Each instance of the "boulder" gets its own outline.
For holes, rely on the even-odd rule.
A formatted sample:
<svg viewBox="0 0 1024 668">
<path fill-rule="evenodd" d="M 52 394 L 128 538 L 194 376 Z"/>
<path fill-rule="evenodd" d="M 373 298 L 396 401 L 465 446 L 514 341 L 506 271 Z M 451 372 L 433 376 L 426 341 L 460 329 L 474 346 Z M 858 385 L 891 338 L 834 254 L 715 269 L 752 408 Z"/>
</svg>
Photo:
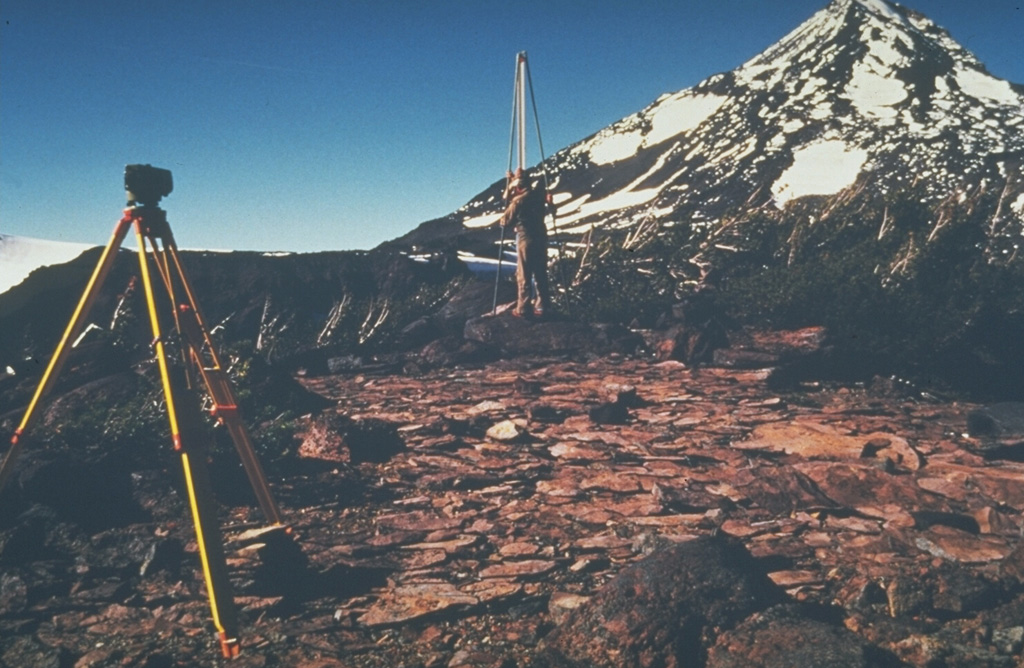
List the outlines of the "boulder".
<svg viewBox="0 0 1024 668">
<path fill-rule="evenodd" d="M 776 388 L 788 387 L 808 378 L 823 378 L 835 375 L 837 364 L 833 352 L 828 331 L 823 327 L 809 327 L 795 330 L 770 331 L 748 330 L 732 337 L 732 346 L 714 350 L 713 361 L 715 365 L 735 369 L 770 368 L 774 370 L 769 380 L 770 385 Z"/>
<path fill-rule="evenodd" d="M 967 431 L 970 436 L 978 440 L 971 444 L 974 450 L 986 458 L 992 460 L 997 459 L 1013 461 L 1024 461 L 1024 402 L 1002 402 L 978 408 L 969 412 L 967 416 Z"/>
<path fill-rule="evenodd" d="M 1004 402 L 986 406 L 970 411 L 967 416 L 967 427 L 969 435 L 973 437 L 990 437 L 1016 439 L 1024 440 L 1024 403 L 1018 402 Z"/>
<path fill-rule="evenodd" d="M 425 368 L 440 368 L 466 364 L 483 364 L 497 359 L 499 355 L 498 350 L 493 346 L 474 341 L 467 341 L 460 336 L 448 335 L 430 342 L 419 351 L 412 360 L 416 364 Z"/>
<path fill-rule="evenodd" d="M 654 348 L 657 357 L 662 360 L 674 360 L 693 365 L 710 363 L 714 361 L 716 352 L 729 346 L 729 339 L 725 329 L 717 319 L 696 325 L 675 325 L 662 334 L 656 337 Z"/>
<path fill-rule="evenodd" d="M 446 334 L 461 334 L 466 322 L 482 315 L 491 313 L 494 305 L 494 283 L 482 281 L 473 281 L 468 283 L 459 290 L 439 309 L 429 317 L 430 322 L 439 330 Z M 499 287 L 499 297 L 511 298 L 515 295 L 509 283 L 503 282 Z"/>
<path fill-rule="evenodd" d="M 496 347 L 506 356 L 576 352 L 599 353 L 607 350 L 612 343 L 607 330 L 597 329 L 585 323 L 565 320 L 545 320 L 539 321 L 516 317 L 508 312 L 492 316 L 484 316 L 471 319 L 465 323 L 463 335 L 466 340 Z"/>
<path fill-rule="evenodd" d="M 673 305 L 672 309 L 659 320 L 657 331 L 651 333 L 649 343 L 660 360 L 677 360 L 691 365 L 706 364 L 713 362 L 716 351 L 729 347 L 727 318 L 716 303 L 712 289 L 705 289 L 688 296 L 685 300 Z"/>
<path fill-rule="evenodd" d="M 405 449 L 405 443 L 394 426 L 385 421 L 372 418 L 353 419 L 347 416 L 331 413 L 326 413 L 311 420 L 305 431 L 298 435 L 300 439 L 298 454 L 303 458 L 325 461 L 350 463 L 356 465 L 365 462 L 383 463 Z"/>
<path fill-rule="evenodd" d="M 571 612 L 564 623 L 552 631 L 541 643 L 538 665 L 584 667 L 664 666 L 668 668 L 703 665 L 702 657 L 720 631 L 734 626 L 753 613 L 781 602 L 782 592 L 768 577 L 764 569 L 737 539 L 721 534 L 716 536 L 698 538 L 654 552 L 648 557 L 626 568 L 591 599 Z"/>
<path fill-rule="evenodd" d="M 820 619 L 820 614 L 811 619 L 793 606 L 780 606 L 752 616 L 737 627 L 722 634 L 709 652 L 706 668 L 785 668 L 827 666 L 831 668 L 877 668 L 902 665 L 895 657 L 867 643 L 852 632 L 837 624 L 832 624 Z"/>
</svg>

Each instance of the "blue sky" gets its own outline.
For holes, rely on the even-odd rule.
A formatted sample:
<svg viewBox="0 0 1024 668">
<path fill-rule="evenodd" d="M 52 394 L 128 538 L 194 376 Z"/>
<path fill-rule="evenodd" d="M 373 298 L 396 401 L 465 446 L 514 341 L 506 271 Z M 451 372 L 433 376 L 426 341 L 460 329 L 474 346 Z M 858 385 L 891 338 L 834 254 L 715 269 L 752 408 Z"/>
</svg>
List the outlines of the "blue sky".
<svg viewBox="0 0 1024 668">
<path fill-rule="evenodd" d="M 456 209 L 502 175 L 507 164 L 515 53 L 528 51 L 546 154 L 552 153 L 649 104 L 661 94 L 686 88 L 717 72 L 731 70 L 776 41 L 827 4 L 827 0 L 698 0 L 525 0 L 521 2 L 357 0 L 179 0 L 170 3 L 147 0 L 4 0 L 0 6 L 0 233 L 103 245 L 123 207 L 123 167 L 129 163 L 148 163 L 173 170 L 175 190 L 163 203 L 181 248 L 312 251 L 369 248 Z M 905 3 L 930 17 L 983 61 L 994 75 L 1024 84 L 1024 60 L 1019 56 L 1024 34 L 1024 0 L 918 0 Z M 530 163 L 539 158 L 535 143 L 530 146 Z"/>
</svg>

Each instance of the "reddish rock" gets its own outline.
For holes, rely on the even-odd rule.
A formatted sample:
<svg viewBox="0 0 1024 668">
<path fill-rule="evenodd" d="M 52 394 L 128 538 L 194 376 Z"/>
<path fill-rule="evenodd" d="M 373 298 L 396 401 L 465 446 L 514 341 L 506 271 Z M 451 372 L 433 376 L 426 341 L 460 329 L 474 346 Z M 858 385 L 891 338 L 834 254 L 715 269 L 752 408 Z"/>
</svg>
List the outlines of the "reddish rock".
<svg viewBox="0 0 1024 668">
<path fill-rule="evenodd" d="M 477 597 L 463 593 L 448 583 L 438 582 L 398 586 L 384 593 L 370 609 L 358 619 L 359 623 L 369 627 L 391 626 L 403 623 L 454 608 L 464 608 L 477 605 L 480 601 Z"/>
<path fill-rule="evenodd" d="M 922 461 L 920 455 L 908 444 L 907 440 L 896 435 L 877 432 L 866 434 L 852 434 L 847 430 L 815 421 L 796 421 L 780 423 L 771 422 L 755 427 L 749 440 L 737 443 L 735 447 L 745 450 L 765 450 L 799 455 L 808 459 L 855 460 L 860 459 L 869 462 L 889 462 L 895 467 L 912 470 L 920 469 Z"/>
</svg>

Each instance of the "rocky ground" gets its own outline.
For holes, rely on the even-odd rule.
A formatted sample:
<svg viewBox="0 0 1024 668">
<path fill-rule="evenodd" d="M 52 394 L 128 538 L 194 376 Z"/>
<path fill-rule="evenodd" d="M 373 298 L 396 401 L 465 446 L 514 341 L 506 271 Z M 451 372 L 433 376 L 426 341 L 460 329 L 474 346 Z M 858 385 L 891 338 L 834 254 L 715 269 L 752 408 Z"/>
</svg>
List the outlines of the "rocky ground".
<svg viewBox="0 0 1024 668">
<path fill-rule="evenodd" d="M 293 535 L 262 528 L 258 511 L 233 486 L 222 495 L 228 559 L 242 620 L 242 655 L 230 663 L 219 659 L 188 520 L 172 475 L 157 470 L 132 472 L 123 501 L 134 509 L 116 526 L 103 525 L 33 504 L 0 533 L 0 664 L 8 666 L 243 666 L 485 668 L 564 666 L 1023 666 L 1024 641 L 1024 465 L 1010 407 L 983 408 L 926 394 L 888 379 L 853 385 L 805 380 L 778 386 L 769 368 L 736 368 L 778 362 L 778 354 L 720 355 L 721 366 L 699 366 L 652 356 L 529 354 L 480 366 L 452 366 L 408 372 L 358 369 L 300 379 L 304 385 L 337 405 L 304 421 L 299 464 L 269 474 Z"/>
</svg>

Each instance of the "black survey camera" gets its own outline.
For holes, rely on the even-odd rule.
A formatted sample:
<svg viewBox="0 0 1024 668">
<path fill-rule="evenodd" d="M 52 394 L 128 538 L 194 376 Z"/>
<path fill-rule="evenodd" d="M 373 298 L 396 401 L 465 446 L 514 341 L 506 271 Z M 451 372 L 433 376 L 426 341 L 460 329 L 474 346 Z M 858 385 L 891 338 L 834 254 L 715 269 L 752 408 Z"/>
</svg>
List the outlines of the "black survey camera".
<svg viewBox="0 0 1024 668">
<path fill-rule="evenodd" d="M 156 206 L 163 197 L 171 193 L 173 186 L 171 170 L 153 167 L 147 164 L 143 165 L 134 164 L 125 166 L 124 181 L 128 205 Z"/>
</svg>

